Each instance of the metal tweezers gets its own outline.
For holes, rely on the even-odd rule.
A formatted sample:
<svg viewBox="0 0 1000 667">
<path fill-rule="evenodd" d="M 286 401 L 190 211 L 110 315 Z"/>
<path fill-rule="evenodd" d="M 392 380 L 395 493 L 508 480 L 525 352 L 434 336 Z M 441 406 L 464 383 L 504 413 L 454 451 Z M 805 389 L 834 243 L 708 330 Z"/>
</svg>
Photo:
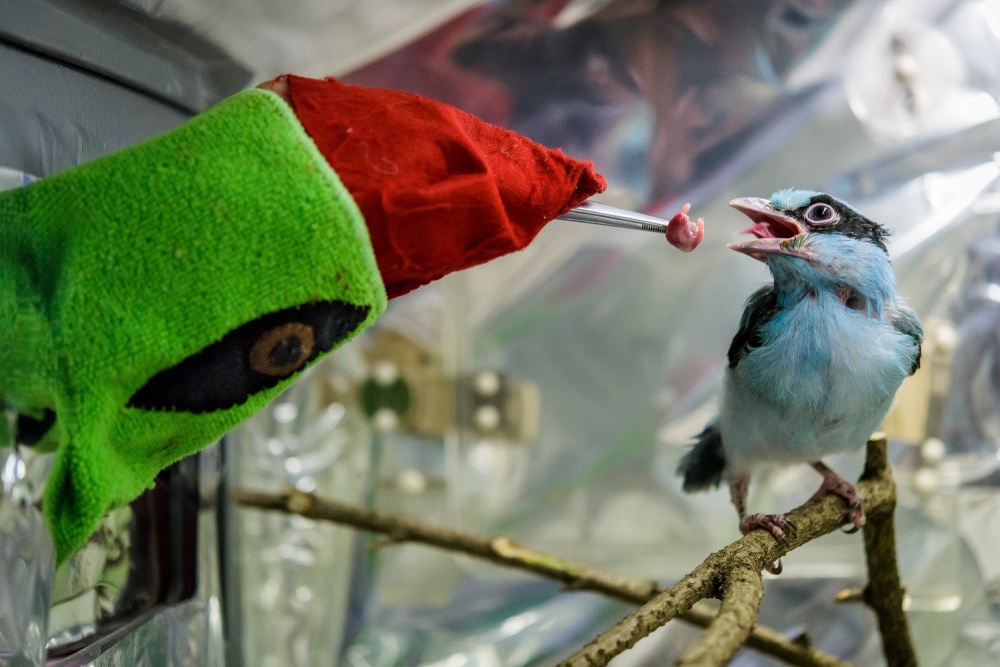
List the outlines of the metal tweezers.
<svg viewBox="0 0 1000 667">
<path fill-rule="evenodd" d="M 667 220 L 636 212 L 590 201 L 585 201 L 580 206 L 573 208 L 567 213 L 556 219 L 578 222 L 665 234 L 667 227 Z"/>
</svg>

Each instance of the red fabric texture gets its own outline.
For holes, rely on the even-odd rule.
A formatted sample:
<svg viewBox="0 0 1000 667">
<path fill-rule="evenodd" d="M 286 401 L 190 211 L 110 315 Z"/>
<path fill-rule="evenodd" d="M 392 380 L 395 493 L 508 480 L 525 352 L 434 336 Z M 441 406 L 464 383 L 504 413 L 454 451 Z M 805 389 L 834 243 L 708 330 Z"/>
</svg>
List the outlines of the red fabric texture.
<svg viewBox="0 0 1000 667">
<path fill-rule="evenodd" d="M 527 247 L 545 224 L 606 187 L 606 180 L 594 170 L 592 163 L 575 160 L 508 130 L 493 126 L 453 107 L 411 93 L 348 85 L 333 79 L 320 80 L 288 76 L 290 100 L 297 117 L 354 198 L 366 220 L 379 268 L 390 299 L 451 273 Z"/>
</svg>

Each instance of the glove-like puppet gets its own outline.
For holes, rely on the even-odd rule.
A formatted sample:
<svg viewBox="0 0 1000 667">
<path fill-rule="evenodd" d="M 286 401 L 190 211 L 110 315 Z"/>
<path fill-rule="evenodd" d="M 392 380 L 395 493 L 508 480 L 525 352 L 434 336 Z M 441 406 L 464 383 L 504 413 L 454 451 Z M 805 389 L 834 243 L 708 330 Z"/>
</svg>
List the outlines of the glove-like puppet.
<svg viewBox="0 0 1000 667">
<path fill-rule="evenodd" d="M 171 133 L 0 196 L 0 322 L 8 323 L 0 344 L 0 402 L 18 414 L 18 440 L 57 451 L 45 492 L 44 509 L 61 562 L 83 544 L 106 512 L 139 496 L 162 468 L 210 443 L 279 394 L 303 369 L 371 323 L 387 306 L 383 277 L 395 295 L 445 274 L 525 246 L 542 225 L 603 187 L 603 180 L 587 166 L 554 153 L 552 197 L 524 233 L 487 229 L 500 223 L 520 224 L 504 199 L 519 196 L 493 177 L 498 204 L 484 220 L 479 197 L 490 188 L 491 161 L 470 162 L 476 141 L 442 153 L 442 160 L 394 167 L 435 170 L 431 183 L 443 191 L 434 201 L 453 210 L 448 228 L 437 231 L 434 216 L 402 215 L 408 208 L 421 212 L 426 194 L 392 187 L 395 181 L 379 181 L 374 193 L 388 213 L 371 232 L 380 241 L 373 249 L 363 215 L 345 186 L 306 130 L 338 109 L 315 103 L 305 124 L 277 94 L 254 89 L 228 99 Z M 377 171 L 406 153 L 405 136 L 397 136 L 390 151 L 380 152 L 366 133 L 408 120 L 407 112 L 387 113 L 386 102 L 421 104 L 429 110 L 445 106 L 415 96 L 382 91 L 366 115 L 359 105 L 340 145 L 348 164 L 366 157 Z M 449 175 L 470 178 L 485 173 L 472 198 L 447 183 Z M 422 125 L 422 135 L 452 131 L 447 118 Z M 490 145 L 528 141 L 501 130 Z M 350 98 L 351 88 L 335 82 L 312 82 L 316 88 L 335 88 Z M 495 238 L 515 238 L 515 243 L 494 243 Z"/>
<path fill-rule="evenodd" d="M 822 193 L 785 189 L 770 199 L 740 198 L 730 203 L 755 223 L 745 230 L 758 238 L 729 246 L 766 263 L 775 281 L 750 296 L 729 352 L 719 418 L 708 426 L 679 465 L 685 491 L 701 491 L 727 480 L 743 533 L 762 527 L 781 539 L 793 527 L 783 515 L 746 514 L 749 475 L 756 465 L 810 462 L 825 480 L 813 498 L 833 492 L 848 502 L 847 518 L 857 530 L 865 523 L 862 500 L 854 486 L 819 460 L 824 456 L 860 448 L 882 421 L 902 380 L 918 368 L 922 334 L 916 315 L 898 298 L 884 240 L 888 231 L 842 202 Z"/>
</svg>

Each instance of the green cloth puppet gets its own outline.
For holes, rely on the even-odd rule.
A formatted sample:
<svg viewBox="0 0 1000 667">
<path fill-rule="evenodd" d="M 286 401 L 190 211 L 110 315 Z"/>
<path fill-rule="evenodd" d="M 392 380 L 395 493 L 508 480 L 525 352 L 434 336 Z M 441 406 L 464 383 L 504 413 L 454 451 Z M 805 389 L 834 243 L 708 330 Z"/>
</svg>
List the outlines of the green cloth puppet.
<svg viewBox="0 0 1000 667">
<path fill-rule="evenodd" d="M 605 187 L 604 179 L 585 164 L 435 101 L 408 93 L 282 76 L 270 92 L 252 89 L 226 100 L 171 133 L 0 196 L 0 321 L 9 326 L 0 339 L 0 404 L 17 415 L 17 441 L 57 452 L 44 495 L 44 510 L 61 563 L 88 539 L 105 513 L 136 498 L 163 468 L 212 442 L 277 396 L 304 368 L 373 322 L 386 307 L 387 293 L 396 296 L 439 277 L 525 247 L 546 223 Z"/>
<path fill-rule="evenodd" d="M 162 468 L 204 446 L 262 408 L 313 361 L 371 323 L 386 307 L 386 297 L 363 219 L 350 196 L 285 102 L 271 92 L 251 89 L 225 101 L 171 133 L 0 196 L 0 322 L 7 323 L 0 349 L 0 401 L 17 414 L 21 440 L 37 437 L 37 447 L 56 449 L 54 466 L 46 485 L 44 509 L 61 563 L 86 541 L 106 512 L 139 496 Z"/>
</svg>

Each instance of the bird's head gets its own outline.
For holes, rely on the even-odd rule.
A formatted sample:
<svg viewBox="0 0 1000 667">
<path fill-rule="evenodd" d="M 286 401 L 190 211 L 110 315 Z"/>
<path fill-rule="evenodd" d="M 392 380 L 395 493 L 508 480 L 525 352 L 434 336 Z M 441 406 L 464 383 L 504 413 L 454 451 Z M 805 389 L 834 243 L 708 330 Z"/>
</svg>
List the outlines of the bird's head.
<svg viewBox="0 0 1000 667">
<path fill-rule="evenodd" d="M 766 263 L 777 281 L 785 277 L 794 277 L 811 282 L 848 283 L 870 294 L 868 287 L 877 288 L 883 283 L 892 284 L 885 239 L 890 233 L 885 227 L 871 220 L 849 205 L 827 194 L 809 191 L 789 189 L 777 192 L 769 199 L 749 197 L 735 199 L 729 204 L 749 217 L 753 224 L 742 231 L 754 235 L 754 239 L 730 244 L 729 247 Z"/>
</svg>

